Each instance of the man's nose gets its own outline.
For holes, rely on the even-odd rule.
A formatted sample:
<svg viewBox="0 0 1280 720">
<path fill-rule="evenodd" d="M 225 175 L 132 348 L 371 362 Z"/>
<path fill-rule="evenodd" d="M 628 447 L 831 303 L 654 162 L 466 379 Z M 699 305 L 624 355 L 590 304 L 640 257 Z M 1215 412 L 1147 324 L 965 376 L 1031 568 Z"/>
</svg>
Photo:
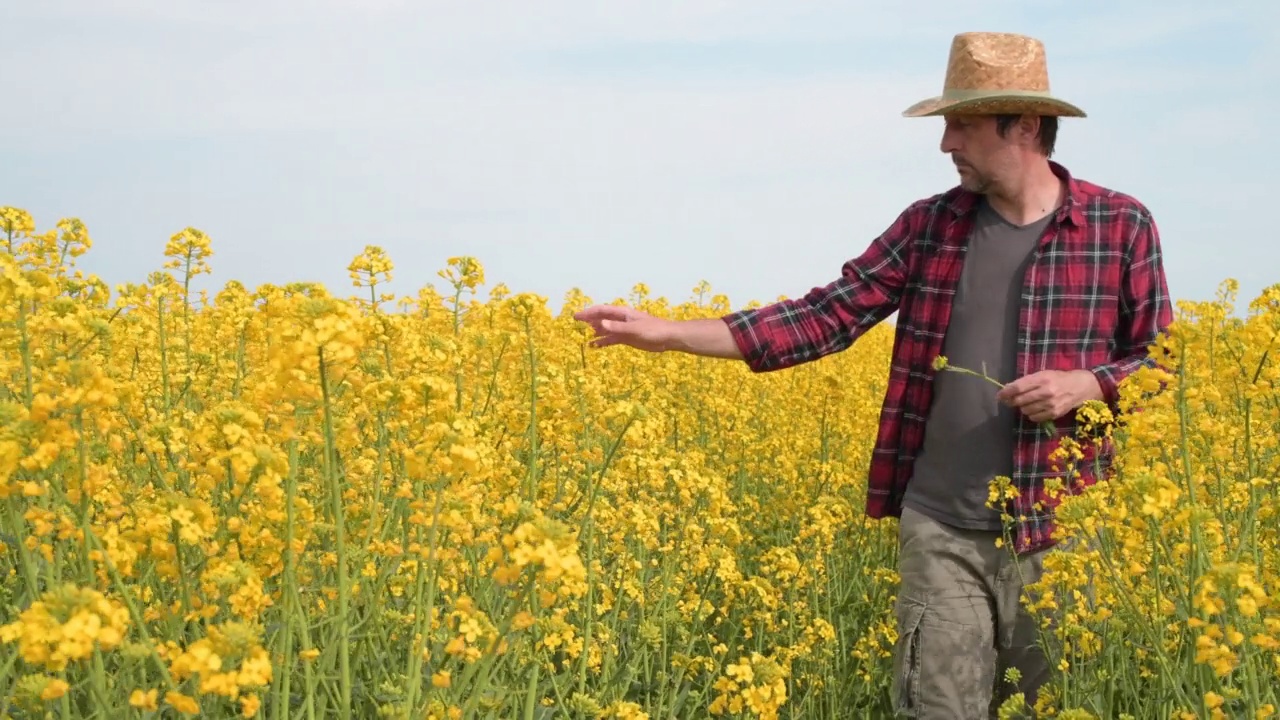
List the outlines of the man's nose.
<svg viewBox="0 0 1280 720">
<path fill-rule="evenodd" d="M 942 133 L 940 144 L 940 151 L 945 154 L 954 153 L 960 151 L 960 144 L 956 134 L 949 128 Z"/>
</svg>

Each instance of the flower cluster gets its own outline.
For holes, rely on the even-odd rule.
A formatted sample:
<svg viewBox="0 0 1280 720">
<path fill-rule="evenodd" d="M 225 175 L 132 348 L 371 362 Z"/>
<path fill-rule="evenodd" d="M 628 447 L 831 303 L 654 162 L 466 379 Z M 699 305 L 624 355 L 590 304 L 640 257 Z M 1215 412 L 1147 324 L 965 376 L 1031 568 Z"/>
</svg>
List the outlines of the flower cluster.
<svg viewBox="0 0 1280 720">
<path fill-rule="evenodd" d="M 129 625 L 129 611 L 119 602 L 94 589 L 76 586 L 68 583 L 49 590 L 19 614 L 15 621 L 0 627 L 0 641 L 16 644 L 25 663 L 55 672 L 63 671 L 70 663 L 86 661 L 96 652 L 113 650 L 123 642 Z"/>
</svg>

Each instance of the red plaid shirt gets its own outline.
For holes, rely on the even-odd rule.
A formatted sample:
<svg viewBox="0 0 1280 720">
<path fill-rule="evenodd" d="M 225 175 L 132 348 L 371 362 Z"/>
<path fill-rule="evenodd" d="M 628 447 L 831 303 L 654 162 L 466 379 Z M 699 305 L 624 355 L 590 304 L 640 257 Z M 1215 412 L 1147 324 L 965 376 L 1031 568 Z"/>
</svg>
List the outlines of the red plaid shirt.
<svg viewBox="0 0 1280 720">
<path fill-rule="evenodd" d="M 903 496 L 922 439 L 931 401 L 934 360 L 941 350 L 979 196 L 958 187 L 912 204 L 859 256 L 844 263 L 840 278 L 799 298 L 724 316 L 751 371 L 764 372 L 795 366 L 845 349 L 872 327 L 898 310 L 888 385 L 870 465 L 866 510 L 870 517 L 900 516 Z M 1049 224 L 1025 277 L 1019 323 L 1018 376 L 1045 369 L 1090 369 L 1096 377 L 1107 401 L 1114 406 L 1119 382 L 1142 365 L 1151 364 L 1147 350 L 1172 320 L 1158 231 L 1149 211 L 1134 198 L 1072 177 L 1063 166 L 1051 162 L 1054 173 L 1067 183 L 1066 199 Z M 1045 496 L 1045 480 L 1063 474 L 1051 466 L 1050 454 L 1057 445 L 1035 424 L 1019 413 L 1011 481 L 1019 493 L 1011 511 L 1015 524 L 1015 547 L 1020 553 L 1050 546 L 1055 502 Z M 1088 468 L 1081 468 L 1081 479 L 1067 490 L 1072 493 L 1098 480 Z M 1074 412 L 1057 420 L 1059 434 L 1075 432 Z M 1108 467 L 1112 451 L 1104 446 L 1096 459 L 1100 467 Z"/>
</svg>

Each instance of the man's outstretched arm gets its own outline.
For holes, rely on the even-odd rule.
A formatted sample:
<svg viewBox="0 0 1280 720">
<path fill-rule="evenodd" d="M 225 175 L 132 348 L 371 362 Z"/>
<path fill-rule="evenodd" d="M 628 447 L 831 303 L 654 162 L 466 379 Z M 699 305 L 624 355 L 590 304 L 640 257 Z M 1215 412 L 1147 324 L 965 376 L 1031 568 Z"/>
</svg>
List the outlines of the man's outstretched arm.
<svg viewBox="0 0 1280 720">
<path fill-rule="evenodd" d="M 859 256 L 844 263 L 840 279 L 797 298 L 727 314 L 720 318 L 678 321 L 657 318 L 631 308 L 598 304 L 574 314 L 576 319 L 591 324 L 597 336 L 592 344 L 600 347 L 621 344 L 652 352 L 677 351 L 703 356 L 743 360 L 756 372 L 777 370 L 814 360 L 849 347 L 857 338 L 897 309 L 907 278 L 915 207 L 907 210 Z"/>
<path fill-rule="evenodd" d="M 848 348 L 862 335 L 898 309 L 908 277 L 918 205 L 905 211 L 857 257 L 844 263 L 840 278 L 801 297 L 778 302 L 759 308 L 731 313 L 723 317 L 745 362 L 755 372 L 774 371 L 813 361 Z"/>
</svg>

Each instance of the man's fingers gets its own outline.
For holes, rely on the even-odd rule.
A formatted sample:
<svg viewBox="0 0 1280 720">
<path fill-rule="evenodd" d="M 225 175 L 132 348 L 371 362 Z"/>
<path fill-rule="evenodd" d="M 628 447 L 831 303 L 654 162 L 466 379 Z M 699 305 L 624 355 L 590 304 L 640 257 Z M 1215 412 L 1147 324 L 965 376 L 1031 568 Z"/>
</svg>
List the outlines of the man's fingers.
<svg viewBox="0 0 1280 720">
<path fill-rule="evenodd" d="M 605 348 L 619 343 L 622 341 L 615 336 L 602 336 L 592 340 L 590 343 L 591 346 L 597 348 Z"/>
<path fill-rule="evenodd" d="M 1029 390 L 1024 386 L 1013 384 L 1008 384 L 997 393 L 997 399 L 1002 402 L 1011 406 L 1017 406 Z"/>
<path fill-rule="evenodd" d="M 636 335 L 634 323 L 613 319 L 598 319 L 591 323 L 597 336 L 590 341 L 591 346 L 600 348 L 627 342 Z"/>
<path fill-rule="evenodd" d="M 624 320 L 614 319 L 603 319 L 598 322 L 602 330 L 607 333 L 627 333 L 630 328 L 634 328 L 634 326 Z"/>
<path fill-rule="evenodd" d="M 1029 389 L 1014 395 L 1008 401 L 1016 407 L 1021 407 L 1047 400 L 1052 394 L 1046 389 L 1037 387 Z"/>
<path fill-rule="evenodd" d="M 1003 402 L 1009 401 L 1023 392 L 1028 388 L 1028 380 L 1024 377 L 1013 381 L 1004 385 L 996 394 L 997 399 Z"/>
<path fill-rule="evenodd" d="M 1024 378 L 1020 380 L 1005 386 L 998 394 L 1000 400 L 1013 407 L 1020 407 L 1032 402 L 1048 399 L 1053 394 L 1051 388 L 1035 379 Z"/>
<path fill-rule="evenodd" d="M 597 339 L 608 338 L 607 343 L 593 342 L 593 346 L 602 347 L 622 342 L 618 335 L 625 337 L 635 336 L 639 330 L 635 321 L 643 319 L 644 315 L 629 307 L 608 305 L 596 305 L 581 310 L 574 314 L 574 319 L 592 326 Z"/>
<path fill-rule="evenodd" d="M 1034 412 L 1028 413 L 1028 418 L 1035 422 L 1042 422 L 1056 419 L 1057 414 L 1052 411 L 1052 408 L 1041 408 L 1037 407 Z"/>
<path fill-rule="evenodd" d="M 574 319 L 584 322 L 595 324 L 605 320 L 625 320 L 631 316 L 631 309 L 623 306 L 607 305 L 595 305 L 579 311 L 574 314 Z"/>
<path fill-rule="evenodd" d="M 1029 402 L 1019 408 L 1023 414 L 1033 421 L 1040 422 L 1048 420 L 1054 420 L 1061 416 L 1066 409 L 1062 403 L 1055 401 L 1051 396 L 1045 399 Z"/>
</svg>

